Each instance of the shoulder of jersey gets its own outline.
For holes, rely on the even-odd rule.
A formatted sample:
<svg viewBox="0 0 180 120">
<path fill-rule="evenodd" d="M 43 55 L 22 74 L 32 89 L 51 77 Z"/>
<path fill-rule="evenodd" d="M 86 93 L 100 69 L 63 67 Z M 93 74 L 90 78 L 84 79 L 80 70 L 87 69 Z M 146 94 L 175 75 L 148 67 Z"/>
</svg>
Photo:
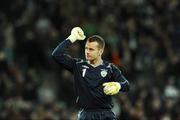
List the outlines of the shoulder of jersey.
<svg viewBox="0 0 180 120">
<path fill-rule="evenodd" d="M 76 64 L 84 63 L 85 61 L 83 59 L 77 58 Z"/>
<path fill-rule="evenodd" d="M 110 66 L 114 64 L 113 63 L 106 61 L 104 61 L 104 64 L 108 67 L 112 67 Z"/>
</svg>

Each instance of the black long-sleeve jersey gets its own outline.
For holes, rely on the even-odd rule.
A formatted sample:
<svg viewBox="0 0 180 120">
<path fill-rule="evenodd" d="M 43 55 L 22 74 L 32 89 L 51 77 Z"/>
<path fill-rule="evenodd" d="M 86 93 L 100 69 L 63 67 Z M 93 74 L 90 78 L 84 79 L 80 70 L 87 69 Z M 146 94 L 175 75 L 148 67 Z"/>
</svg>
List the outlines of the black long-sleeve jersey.
<svg viewBox="0 0 180 120">
<path fill-rule="evenodd" d="M 129 83 L 126 78 L 122 75 L 121 71 L 113 64 L 106 61 L 105 61 L 100 65 L 96 67 L 91 66 L 88 62 L 79 58 L 73 58 L 70 56 L 66 54 L 68 47 L 72 44 L 70 40 L 65 40 L 59 44 L 54 50 L 52 53 L 52 55 L 55 60 L 55 61 L 74 74 L 75 86 L 76 91 L 77 95 L 77 101 L 81 108 L 88 109 L 109 109 L 113 107 L 111 99 L 111 96 L 107 95 L 103 92 L 103 88 L 102 84 L 106 82 L 110 82 L 112 81 L 119 82 L 121 85 L 121 91 L 125 92 L 129 90 Z"/>
</svg>

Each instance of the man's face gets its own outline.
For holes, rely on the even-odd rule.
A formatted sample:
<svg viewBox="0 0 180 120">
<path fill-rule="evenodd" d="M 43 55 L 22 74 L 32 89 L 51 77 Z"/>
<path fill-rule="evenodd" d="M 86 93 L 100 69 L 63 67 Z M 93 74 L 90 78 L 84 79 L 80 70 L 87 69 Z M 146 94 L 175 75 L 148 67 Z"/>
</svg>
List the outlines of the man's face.
<svg viewBox="0 0 180 120">
<path fill-rule="evenodd" d="M 91 61 L 96 60 L 99 56 L 100 58 L 103 52 L 103 49 L 101 49 L 98 47 L 98 43 L 96 41 L 92 42 L 88 42 L 87 40 L 85 47 L 85 54 L 86 60 Z"/>
</svg>

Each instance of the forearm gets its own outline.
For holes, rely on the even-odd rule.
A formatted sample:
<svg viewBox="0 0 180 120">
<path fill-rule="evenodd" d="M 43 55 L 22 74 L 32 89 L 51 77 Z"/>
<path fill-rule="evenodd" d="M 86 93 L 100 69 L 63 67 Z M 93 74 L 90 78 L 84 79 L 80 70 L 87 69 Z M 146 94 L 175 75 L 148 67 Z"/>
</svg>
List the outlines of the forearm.
<svg viewBox="0 0 180 120">
<path fill-rule="evenodd" d="M 123 92 L 128 92 L 130 88 L 130 85 L 128 81 L 126 80 L 123 81 L 125 82 L 120 82 L 121 87 L 120 91 Z"/>
<path fill-rule="evenodd" d="M 58 63 L 71 72 L 73 72 L 73 68 L 75 64 L 76 60 L 77 61 L 76 59 L 71 57 L 70 55 L 66 54 L 66 50 L 67 51 L 69 46 L 74 42 L 77 40 L 84 40 L 85 38 L 85 36 L 83 30 L 79 27 L 74 27 L 71 31 L 71 33 L 69 37 L 58 45 L 53 51 L 52 54 L 52 56 L 57 63 Z"/>
<path fill-rule="evenodd" d="M 129 81 L 125 78 L 127 77 L 123 77 L 125 76 L 121 73 L 121 70 L 114 65 L 112 66 L 113 70 L 113 76 L 114 80 L 115 80 L 120 83 L 121 87 L 120 91 L 123 92 L 128 92 L 130 88 L 130 86 Z"/>
<path fill-rule="evenodd" d="M 59 44 L 53 51 L 52 54 L 53 58 L 57 59 L 58 58 L 64 55 L 66 52 L 68 48 L 72 43 L 68 40 L 65 40 Z"/>
<path fill-rule="evenodd" d="M 71 31 L 71 33 L 69 37 L 64 41 L 59 44 L 54 50 L 52 53 L 53 58 L 58 59 L 60 59 L 59 56 L 63 56 L 66 51 L 68 47 L 69 46 L 77 40 L 84 40 L 86 36 L 84 34 L 83 30 L 79 27 L 74 27 Z"/>
<path fill-rule="evenodd" d="M 70 56 L 71 55 L 66 54 L 66 52 L 68 48 L 72 43 L 68 40 L 65 40 L 59 44 L 54 50 L 52 53 L 52 57 L 53 57 L 55 61 L 71 72 L 73 72 L 73 67 L 75 60 L 75 59 Z"/>
</svg>

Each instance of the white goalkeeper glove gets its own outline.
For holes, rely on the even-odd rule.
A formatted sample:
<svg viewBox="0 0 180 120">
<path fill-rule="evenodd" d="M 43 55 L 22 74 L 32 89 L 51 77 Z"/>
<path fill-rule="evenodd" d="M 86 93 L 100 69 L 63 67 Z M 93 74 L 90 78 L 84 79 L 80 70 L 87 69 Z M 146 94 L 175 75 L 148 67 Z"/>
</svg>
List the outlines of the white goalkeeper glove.
<svg viewBox="0 0 180 120">
<path fill-rule="evenodd" d="M 114 95 L 118 93 L 121 88 L 121 86 L 119 82 L 107 82 L 103 84 L 104 88 L 105 89 L 103 89 L 105 94 L 108 95 Z"/>
<path fill-rule="evenodd" d="M 74 27 L 71 31 L 71 35 L 66 39 L 69 39 L 72 43 L 76 41 L 77 40 L 84 40 L 86 37 L 84 34 L 83 30 L 79 27 Z"/>
</svg>

